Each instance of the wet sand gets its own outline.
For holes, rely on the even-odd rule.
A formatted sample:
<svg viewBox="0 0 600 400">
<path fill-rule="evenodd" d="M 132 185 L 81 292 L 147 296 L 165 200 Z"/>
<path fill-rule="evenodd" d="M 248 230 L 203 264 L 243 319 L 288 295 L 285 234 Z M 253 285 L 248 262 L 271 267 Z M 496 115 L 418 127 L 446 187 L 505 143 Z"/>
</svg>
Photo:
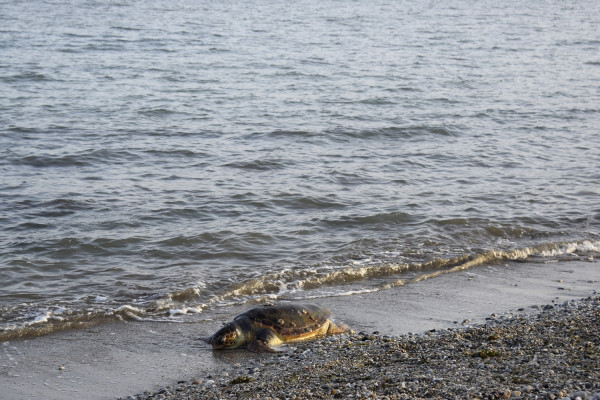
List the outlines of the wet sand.
<svg viewBox="0 0 600 400">
<path fill-rule="evenodd" d="M 243 350 L 237 351 L 214 352 L 197 338 L 209 334 L 241 310 L 232 310 L 205 321 L 185 317 L 180 320 L 190 323 L 129 322 L 112 324 L 84 330 L 65 332 L 39 338 L 0 344 L 0 399 L 28 399 L 35 398 L 58 399 L 70 398 L 89 399 L 112 399 L 155 390 L 184 381 L 203 380 L 237 364 L 244 364 L 264 357 Z M 552 264 L 510 263 L 477 268 L 375 293 L 319 299 L 315 301 L 332 309 L 337 320 L 347 323 L 356 331 L 374 332 L 390 336 L 469 326 L 482 323 L 493 313 L 501 315 L 510 311 L 535 312 L 536 308 L 529 306 L 557 303 L 589 296 L 600 290 L 600 262 L 565 261 Z"/>
<path fill-rule="evenodd" d="M 512 313 L 501 316 L 495 315 L 484 325 L 462 329 L 434 330 L 420 335 L 410 334 L 396 336 L 362 333 L 331 337 L 295 345 L 292 351 L 275 356 L 252 359 L 243 364 L 237 363 L 213 375 L 129 397 L 125 400 L 278 399 L 382 399 L 529 399 L 600 400 L 600 355 L 598 339 L 600 335 L 600 297 L 596 296 L 543 307 L 535 313 Z"/>
</svg>

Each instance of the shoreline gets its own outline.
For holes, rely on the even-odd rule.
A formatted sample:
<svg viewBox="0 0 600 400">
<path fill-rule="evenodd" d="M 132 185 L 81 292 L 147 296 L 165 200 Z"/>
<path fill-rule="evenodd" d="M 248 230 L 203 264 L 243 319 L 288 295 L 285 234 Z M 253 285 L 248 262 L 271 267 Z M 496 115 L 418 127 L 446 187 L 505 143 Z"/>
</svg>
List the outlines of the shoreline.
<svg viewBox="0 0 600 400">
<path fill-rule="evenodd" d="M 519 312 L 502 316 L 492 315 L 485 324 L 467 328 L 451 328 L 424 333 L 392 336 L 364 332 L 335 336 L 298 344 L 284 354 L 262 355 L 242 364 L 236 363 L 211 374 L 139 395 L 122 398 L 130 400 L 211 399 L 215 398 L 250 399 L 324 399 L 347 398 L 362 399 L 455 398 L 492 399 L 600 399 L 600 295 L 537 308 L 535 313 Z"/>
<path fill-rule="evenodd" d="M 191 382 L 197 379 L 207 380 L 207 375 L 216 376 L 236 365 L 262 361 L 273 355 L 259 355 L 242 350 L 216 352 L 197 338 L 210 335 L 224 323 L 251 306 L 247 305 L 176 318 L 173 322 L 123 322 L 64 332 L 37 338 L 0 343 L 0 398 L 10 400 L 41 398 L 52 400 L 75 398 L 83 400 L 98 400 L 113 399 L 147 391 L 153 393 L 167 386 L 176 386 L 177 381 Z M 524 314 L 539 311 L 531 305 L 555 304 L 596 295 L 600 289 L 600 264 L 596 261 L 564 261 L 550 264 L 507 262 L 480 267 L 378 292 L 339 297 L 328 297 L 305 301 L 318 303 L 333 311 L 334 320 L 348 324 L 356 332 L 379 332 L 390 337 L 406 335 L 412 332 L 422 334 L 431 330 L 442 331 L 451 328 L 465 328 L 483 323 L 493 313 L 500 315 L 522 309 Z M 315 341 L 300 345 L 309 350 Z"/>
</svg>

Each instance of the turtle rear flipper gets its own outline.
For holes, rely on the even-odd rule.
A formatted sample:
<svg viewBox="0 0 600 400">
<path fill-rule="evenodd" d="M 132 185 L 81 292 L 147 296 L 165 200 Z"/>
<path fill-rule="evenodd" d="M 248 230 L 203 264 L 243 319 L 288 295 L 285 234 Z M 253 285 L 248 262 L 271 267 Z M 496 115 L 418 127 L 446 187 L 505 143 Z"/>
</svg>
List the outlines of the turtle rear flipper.
<svg viewBox="0 0 600 400">
<path fill-rule="evenodd" d="M 347 325 L 342 323 L 336 324 L 330 321 L 329 320 L 329 325 L 326 332 L 326 335 L 334 335 L 344 333 L 349 331 L 352 329 Z"/>
<path fill-rule="evenodd" d="M 277 348 L 282 342 L 280 338 L 276 334 L 273 330 L 269 329 L 261 329 L 256 332 L 256 336 L 254 340 L 247 345 L 247 350 L 259 353 L 262 352 L 283 352 Z"/>
</svg>

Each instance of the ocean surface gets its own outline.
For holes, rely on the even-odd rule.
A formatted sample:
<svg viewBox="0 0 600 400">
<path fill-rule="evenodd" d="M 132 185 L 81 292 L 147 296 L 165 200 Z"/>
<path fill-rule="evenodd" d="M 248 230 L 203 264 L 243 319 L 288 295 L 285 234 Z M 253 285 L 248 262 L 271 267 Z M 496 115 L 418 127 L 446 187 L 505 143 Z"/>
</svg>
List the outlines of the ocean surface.
<svg viewBox="0 0 600 400">
<path fill-rule="evenodd" d="M 311 299 L 393 289 L 401 296 L 403 284 L 513 259 L 523 266 L 567 260 L 595 260 L 600 254 L 600 9 L 598 1 L 389 1 L 209 1 L 137 0 L 117 1 L 1 1 L 0 6 L 0 341 L 126 319 L 183 322 L 233 306 L 289 299 Z"/>
</svg>

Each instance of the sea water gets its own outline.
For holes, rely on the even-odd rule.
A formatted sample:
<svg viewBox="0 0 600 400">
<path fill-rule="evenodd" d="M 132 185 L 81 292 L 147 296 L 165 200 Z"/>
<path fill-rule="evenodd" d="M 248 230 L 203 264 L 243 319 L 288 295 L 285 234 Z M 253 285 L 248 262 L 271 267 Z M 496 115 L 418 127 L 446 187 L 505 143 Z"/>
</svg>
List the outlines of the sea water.
<svg viewBox="0 0 600 400">
<path fill-rule="evenodd" d="M 465 0 L 447 1 L 204 1 L 138 0 L 130 1 L 0 1 L 0 340 L 32 336 L 122 319 L 180 321 L 233 305 L 345 295 L 398 288 L 400 297 L 405 284 L 511 259 L 526 265 L 572 259 L 595 261 L 600 251 L 600 8 L 595 1 L 506 2 Z"/>
</svg>

